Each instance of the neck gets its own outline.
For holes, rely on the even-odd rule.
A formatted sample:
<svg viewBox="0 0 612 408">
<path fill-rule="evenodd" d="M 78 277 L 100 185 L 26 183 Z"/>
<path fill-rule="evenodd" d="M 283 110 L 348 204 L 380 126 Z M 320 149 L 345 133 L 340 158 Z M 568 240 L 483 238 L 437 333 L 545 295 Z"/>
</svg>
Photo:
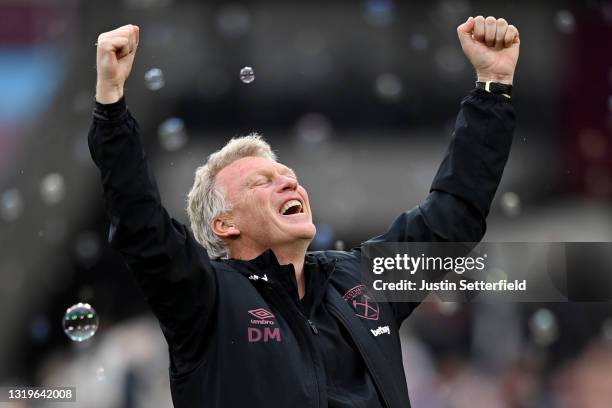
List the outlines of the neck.
<svg viewBox="0 0 612 408">
<path fill-rule="evenodd" d="M 255 258 L 268 249 L 273 251 L 280 265 L 285 265 L 292 264 L 294 269 L 300 300 L 305 294 L 304 262 L 306 253 L 310 240 L 298 240 L 291 243 L 271 246 L 267 248 L 256 246 L 247 246 L 241 245 L 230 249 L 231 258 L 243 260 L 250 260 Z"/>
</svg>

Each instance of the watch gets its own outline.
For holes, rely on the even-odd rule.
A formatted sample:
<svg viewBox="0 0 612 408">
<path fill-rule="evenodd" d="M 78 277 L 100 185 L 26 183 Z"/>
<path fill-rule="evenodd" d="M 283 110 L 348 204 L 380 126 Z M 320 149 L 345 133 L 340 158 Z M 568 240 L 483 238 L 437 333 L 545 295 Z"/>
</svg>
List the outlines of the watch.
<svg viewBox="0 0 612 408">
<path fill-rule="evenodd" d="M 512 85 L 489 81 L 484 82 L 478 81 L 476 83 L 476 89 L 480 89 L 490 93 L 502 95 L 510 99 L 512 92 Z"/>
</svg>

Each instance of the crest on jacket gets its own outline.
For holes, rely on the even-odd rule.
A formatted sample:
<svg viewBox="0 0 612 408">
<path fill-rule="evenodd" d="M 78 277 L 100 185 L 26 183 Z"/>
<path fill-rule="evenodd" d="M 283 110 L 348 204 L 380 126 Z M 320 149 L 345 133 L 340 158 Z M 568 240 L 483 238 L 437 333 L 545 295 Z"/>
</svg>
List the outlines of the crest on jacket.
<svg viewBox="0 0 612 408">
<path fill-rule="evenodd" d="M 379 305 L 374 301 L 372 296 L 370 295 L 366 286 L 362 284 L 349 289 L 344 295 L 343 299 L 351 304 L 357 317 L 370 320 L 379 320 Z"/>
</svg>

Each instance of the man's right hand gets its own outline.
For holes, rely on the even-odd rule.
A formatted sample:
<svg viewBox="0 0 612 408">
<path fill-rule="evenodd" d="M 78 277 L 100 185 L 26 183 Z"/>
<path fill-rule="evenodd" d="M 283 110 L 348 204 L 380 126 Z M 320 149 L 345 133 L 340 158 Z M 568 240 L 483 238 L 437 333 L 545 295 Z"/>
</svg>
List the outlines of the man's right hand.
<svg viewBox="0 0 612 408">
<path fill-rule="evenodd" d="M 134 25 L 125 25 L 114 30 L 100 34 L 97 43 L 97 72 L 96 101 L 103 104 L 108 104 L 116 102 L 123 96 L 124 84 L 130 74 L 139 40 L 139 27 Z"/>
</svg>

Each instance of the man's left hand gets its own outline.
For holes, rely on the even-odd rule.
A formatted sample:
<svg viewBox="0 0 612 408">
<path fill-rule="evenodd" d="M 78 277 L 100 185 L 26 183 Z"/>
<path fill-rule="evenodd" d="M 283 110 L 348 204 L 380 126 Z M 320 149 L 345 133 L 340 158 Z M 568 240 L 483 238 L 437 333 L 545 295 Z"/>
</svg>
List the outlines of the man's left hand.
<svg viewBox="0 0 612 408">
<path fill-rule="evenodd" d="M 520 42 L 518 29 L 514 25 L 509 25 L 505 19 L 501 18 L 477 16 L 476 18 L 469 17 L 467 21 L 457 28 L 459 39 L 464 53 L 475 68 L 479 81 L 493 81 L 508 84 L 512 84 L 519 53 Z"/>
</svg>

